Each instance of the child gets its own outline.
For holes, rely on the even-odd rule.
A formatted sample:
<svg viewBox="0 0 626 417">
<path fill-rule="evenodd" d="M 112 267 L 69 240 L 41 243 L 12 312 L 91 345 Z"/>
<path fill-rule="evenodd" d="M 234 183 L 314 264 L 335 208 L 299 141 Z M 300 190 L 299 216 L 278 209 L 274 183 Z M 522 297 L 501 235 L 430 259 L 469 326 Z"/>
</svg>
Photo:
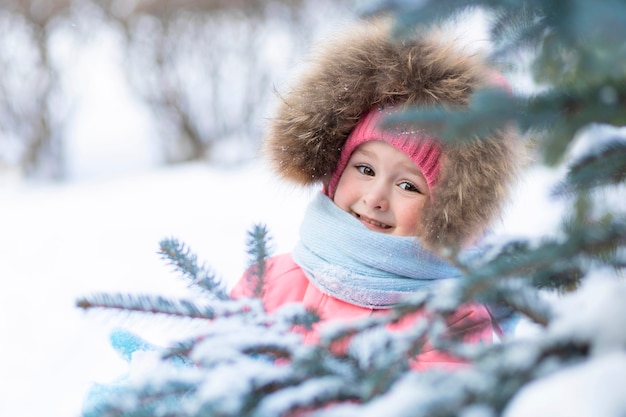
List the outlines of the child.
<svg viewBox="0 0 626 417">
<path fill-rule="evenodd" d="M 485 233 L 500 209 L 517 164 L 516 140 L 510 131 L 459 146 L 447 145 L 425 131 L 382 127 L 384 118 L 409 106 L 463 108 L 475 89 L 494 83 L 492 73 L 478 57 L 465 54 L 433 33 L 420 33 L 408 40 L 392 40 L 390 23 L 381 20 L 366 21 L 330 42 L 315 58 L 310 69 L 282 99 L 276 118 L 272 120 L 264 149 L 277 172 L 286 179 L 304 185 L 322 182 L 322 190 L 308 206 L 300 232 L 300 240 L 293 252 L 269 259 L 262 298 L 268 311 L 273 311 L 288 302 L 298 302 L 317 310 L 322 320 L 315 329 L 305 335 L 305 341 L 317 341 L 319 326 L 334 320 L 346 321 L 375 314 L 383 314 L 405 294 L 427 290 L 440 281 L 459 277 L 458 271 L 433 254 L 443 247 L 467 248 Z M 491 342 L 497 325 L 483 305 L 466 304 L 448 318 L 449 333 L 468 342 Z M 416 370 L 436 366 L 454 366 L 459 360 L 427 346 L 412 364 Z M 251 296 L 255 285 L 245 273 L 232 292 L 233 297 Z M 411 325 L 421 314 L 390 327 L 398 330 Z"/>
</svg>

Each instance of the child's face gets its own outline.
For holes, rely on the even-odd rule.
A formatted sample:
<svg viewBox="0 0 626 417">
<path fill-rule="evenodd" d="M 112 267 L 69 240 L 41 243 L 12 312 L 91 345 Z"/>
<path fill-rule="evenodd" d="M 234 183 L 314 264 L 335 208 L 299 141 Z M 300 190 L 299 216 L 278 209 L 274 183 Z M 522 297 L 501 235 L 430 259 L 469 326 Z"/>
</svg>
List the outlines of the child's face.
<svg viewBox="0 0 626 417">
<path fill-rule="evenodd" d="M 381 141 L 369 141 L 359 146 L 352 154 L 339 180 L 333 200 L 337 206 L 356 217 L 370 230 L 397 236 L 420 236 L 419 226 L 422 208 L 429 199 L 429 190 L 425 179 L 418 167 L 408 156 L 388 143 Z"/>
</svg>

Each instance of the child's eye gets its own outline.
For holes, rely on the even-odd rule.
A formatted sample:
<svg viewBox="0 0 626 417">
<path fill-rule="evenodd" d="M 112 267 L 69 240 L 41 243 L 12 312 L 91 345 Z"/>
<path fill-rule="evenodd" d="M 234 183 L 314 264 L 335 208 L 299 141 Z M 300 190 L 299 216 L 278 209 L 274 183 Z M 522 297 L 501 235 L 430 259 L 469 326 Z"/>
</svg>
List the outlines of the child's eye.
<svg viewBox="0 0 626 417">
<path fill-rule="evenodd" d="M 360 173 L 366 175 L 370 176 L 374 176 L 375 174 L 373 170 L 373 169 L 368 166 L 364 165 L 359 165 L 356 167 Z"/>
<path fill-rule="evenodd" d="M 400 188 L 407 191 L 421 193 L 420 189 L 410 182 L 406 181 L 404 181 L 399 184 L 399 186 Z"/>
</svg>

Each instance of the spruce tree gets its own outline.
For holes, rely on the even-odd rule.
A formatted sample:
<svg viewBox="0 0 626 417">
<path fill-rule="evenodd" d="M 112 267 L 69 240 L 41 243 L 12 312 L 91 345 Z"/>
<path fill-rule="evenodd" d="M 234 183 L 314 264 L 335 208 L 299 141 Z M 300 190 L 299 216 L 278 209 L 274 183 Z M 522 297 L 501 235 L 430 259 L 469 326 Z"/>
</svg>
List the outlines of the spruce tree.
<svg viewBox="0 0 626 417">
<path fill-rule="evenodd" d="M 416 26 L 446 19 L 476 6 L 492 16 L 493 59 L 509 69 L 530 74 L 537 88 L 523 94 L 505 94 L 495 88 L 476 91 L 467 111 L 410 111 L 397 118 L 436 126 L 444 139 L 459 144 L 479 129 L 499 129 L 514 124 L 533 144 L 535 163 L 563 170 L 562 180 L 552 189 L 553 197 L 569 209 L 557 228 L 541 238 L 498 238 L 479 258 L 458 260 L 453 251 L 444 254 L 464 271 L 465 278 L 445 292 L 408 298 L 389 315 L 326 328 L 318 344 L 305 346 L 293 326 L 311 326 L 319 317 L 300 306 L 288 305 L 269 315 L 257 299 L 231 300 L 217 278 L 182 244 L 171 238 L 162 242 L 161 253 L 207 296 L 192 301 L 122 295 L 95 295 L 78 300 L 79 307 L 117 309 L 201 320 L 204 326 L 197 336 L 170 348 L 154 348 L 134 357 L 130 363 L 144 361 L 143 372 L 130 373 L 130 382 L 104 399 L 91 413 L 100 416 L 276 416 L 304 410 L 327 416 L 515 416 L 533 409 L 522 402 L 541 383 L 613 360 L 617 370 L 626 364 L 626 285 L 624 281 L 626 227 L 624 182 L 626 170 L 626 78 L 626 3 L 618 0 L 595 1 L 513 0 L 399 2 L 381 0 L 366 13 L 390 12 L 397 17 L 397 37 Z M 519 315 L 537 325 L 537 331 L 526 338 L 511 337 L 491 346 L 466 345 L 441 337 L 444 318 L 461 303 L 473 300 L 504 303 Z M 409 370 L 409 359 L 419 352 L 426 335 L 437 347 L 467 358 L 472 365 L 453 371 L 435 370 L 417 373 Z M 269 255 L 267 230 L 259 225 L 250 232 L 251 278 L 261 293 L 265 261 Z M 404 333 L 387 333 L 385 325 L 424 307 L 433 312 L 430 319 Z M 613 406 L 598 405 L 598 415 L 626 415 L 626 404 L 609 380 L 601 389 Z M 349 347 L 344 353 L 332 349 L 333 344 L 349 339 Z"/>
</svg>

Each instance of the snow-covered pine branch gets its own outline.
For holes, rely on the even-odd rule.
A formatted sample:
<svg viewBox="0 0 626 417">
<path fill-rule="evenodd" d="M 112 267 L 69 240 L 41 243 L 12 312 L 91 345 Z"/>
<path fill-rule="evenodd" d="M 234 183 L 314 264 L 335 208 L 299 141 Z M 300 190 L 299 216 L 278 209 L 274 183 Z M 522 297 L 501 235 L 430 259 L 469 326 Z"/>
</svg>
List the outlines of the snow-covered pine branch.
<svg viewBox="0 0 626 417">
<path fill-rule="evenodd" d="M 180 272 L 181 272 L 183 277 L 188 278 L 193 286 L 202 290 L 203 294 L 211 296 L 221 300 L 225 300 L 229 298 L 223 287 L 222 283 L 218 280 L 213 272 L 207 267 L 203 265 L 199 265 L 197 257 L 186 245 L 173 238 L 168 238 L 161 241 L 159 245 L 161 257 L 166 260 Z"/>
</svg>

